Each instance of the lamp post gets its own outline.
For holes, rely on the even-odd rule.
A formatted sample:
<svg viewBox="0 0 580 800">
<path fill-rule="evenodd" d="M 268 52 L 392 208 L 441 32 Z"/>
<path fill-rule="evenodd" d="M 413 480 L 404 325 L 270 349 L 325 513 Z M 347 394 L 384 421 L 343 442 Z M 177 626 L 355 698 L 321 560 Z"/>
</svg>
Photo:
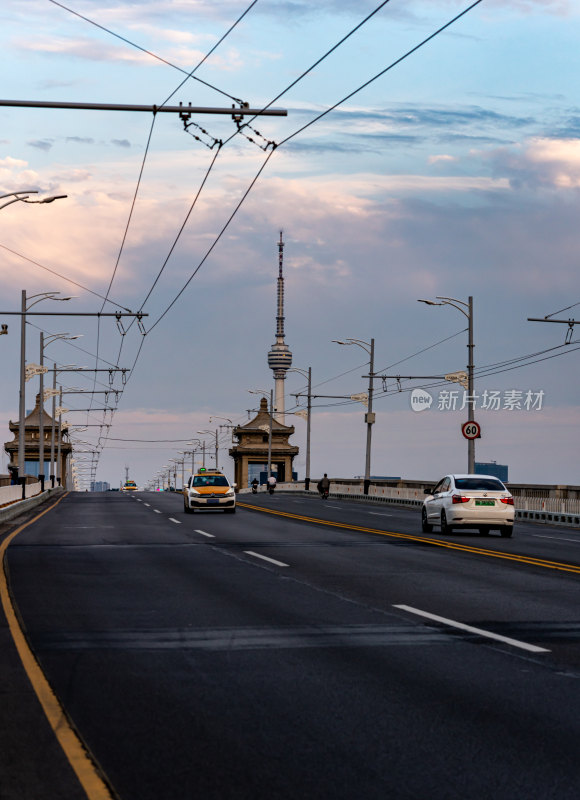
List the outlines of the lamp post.
<svg viewBox="0 0 580 800">
<path fill-rule="evenodd" d="M 200 430 L 196 433 L 215 435 L 215 468 L 219 470 L 218 461 L 218 430 L 216 427 L 215 432 L 211 430 Z M 205 441 L 204 443 L 204 454 L 205 452 Z M 205 466 L 205 459 L 204 464 Z"/>
<path fill-rule="evenodd" d="M 80 338 L 79 335 L 70 336 L 64 333 L 51 335 L 45 338 L 43 330 L 40 333 L 40 383 L 39 406 L 39 478 L 41 485 L 41 491 L 44 491 L 45 478 L 44 469 L 44 451 L 45 447 L 44 434 L 44 370 L 44 349 L 50 344 L 58 339 L 69 340 Z M 51 450 L 51 459 L 53 454 Z"/>
<path fill-rule="evenodd" d="M 370 483 L 371 461 L 372 427 L 375 421 L 375 415 L 372 410 L 373 392 L 374 366 L 374 338 L 371 338 L 370 343 L 363 340 L 349 338 L 344 340 L 332 340 L 336 343 L 347 346 L 352 345 L 358 346 L 367 352 L 370 358 L 369 366 L 368 406 L 365 415 L 365 421 L 367 425 L 365 473 L 363 488 L 363 493 L 368 496 Z"/>
<path fill-rule="evenodd" d="M 468 394 L 467 400 L 468 410 L 468 422 L 474 422 L 474 364 L 473 351 L 474 347 L 473 336 L 473 297 L 469 296 L 467 302 L 454 298 L 438 296 L 436 298 L 438 302 L 427 300 L 419 300 L 417 301 L 430 305 L 449 305 L 453 307 L 465 316 L 468 321 L 468 384 L 467 388 Z M 475 474 L 475 440 L 468 438 L 468 474 Z"/>
<path fill-rule="evenodd" d="M 310 446 L 311 424 L 311 367 L 309 367 L 307 371 L 303 369 L 295 367 L 293 367 L 288 370 L 290 372 L 297 372 L 307 377 L 308 382 L 307 397 L 307 428 L 306 453 L 305 491 L 308 491 L 310 482 Z"/>
<path fill-rule="evenodd" d="M 47 299 L 62 301 L 66 301 L 72 299 L 69 297 L 56 297 L 60 292 L 47 292 L 27 297 L 26 290 L 22 290 L 21 297 L 21 341 L 20 364 L 20 385 L 19 408 L 19 432 L 18 455 L 18 479 L 22 486 L 22 497 L 24 500 L 25 494 L 25 409 L 26 411 L 25 401 L 26 366 L 25 359 L 26 337 L 26 314 L 28 310 L 41 301 Z"/>
<path fill-rule="evenodd" d="M 270 478 L 272 471 L 271 455 L 272 451 L 272 438 L 273 416 L 273 389 L 269 391 L 270 396 L 269 417 L 268 451 L 267 477 Z M 255 390 L 247 390 L 251 393 L 263 395 L 267 397 L 268 391 L 261 389 Z"/>
</svg>

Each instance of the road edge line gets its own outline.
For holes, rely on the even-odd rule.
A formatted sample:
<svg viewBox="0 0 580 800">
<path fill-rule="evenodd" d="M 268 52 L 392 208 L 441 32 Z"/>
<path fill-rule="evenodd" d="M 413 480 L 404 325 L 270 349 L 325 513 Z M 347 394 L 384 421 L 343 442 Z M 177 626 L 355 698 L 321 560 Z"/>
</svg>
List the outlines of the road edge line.
<svg viewBox="0 0 580 800">
<path fill-rule="evenodd" d="M 89 800 L 113 800 L 113 795 L 88 749 L 74 729 L 64 709 L 46 678 L 27 641 L 19 621 L 10 591 L 7 573 L 6 553 L 9 545 L 17 535 L 45 514 L 54 509 L 68 494 L 68 492 L 53 504 L 6 536 L 0 545 L 0 559 L 2 567 L 0 571 L 0 599 L 10 633 L 23 667 L 52 730 Z"/>
</svg>

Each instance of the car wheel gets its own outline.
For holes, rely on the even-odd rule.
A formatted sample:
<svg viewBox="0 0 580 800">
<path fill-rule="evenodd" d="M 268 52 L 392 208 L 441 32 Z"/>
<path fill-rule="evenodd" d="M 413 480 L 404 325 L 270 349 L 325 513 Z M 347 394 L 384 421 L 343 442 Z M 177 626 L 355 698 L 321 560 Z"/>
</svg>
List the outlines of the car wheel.
<svg viewBox="0 0 580 800">
<path fill-rule="evenodd" d="M 501 537 L 505 538 L 509 538 L 511 537 L 513 532 L 513 528 L 511 527 L 506 527 L 508 526 L 501 528 L 500 531 Z"/>
<path fill-rule="evenodd" d="M 441 535 L 447 535 L 452 533 L 452 528 L 448 525 L 446 515 L 444 511 L 441 511 Z"/>
<path fill-rule="evenodd" d="M 485 536 L 487 536 L 488 535 L 490 530 L 488 527 L 483 526 L 479 528 L 479 531 L 480 535 Z"/>
<path fill-rule="evenodd" d="M 229 509 L 224 509 L 224 512 L 232 514 L 236 512 L 236 507 Z"/>
<path fill-rule="evenodd" d="M 422 531 L 425 533 L 429 533 L 433 531 L 433 526 L 428 523 L 427 513 L 425 507 L 422 510 L 422 520 L 421 518 L 422 526 Z"/>
</svg>

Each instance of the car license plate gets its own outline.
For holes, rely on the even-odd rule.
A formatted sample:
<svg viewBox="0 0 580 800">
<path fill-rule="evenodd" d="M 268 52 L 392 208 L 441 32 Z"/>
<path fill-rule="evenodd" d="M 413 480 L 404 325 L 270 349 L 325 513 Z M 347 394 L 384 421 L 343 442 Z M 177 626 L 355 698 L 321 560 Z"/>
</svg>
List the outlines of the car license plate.
<svg viewBox="0 0 580 800">
<path fill-rule="evenodd" d="M 475 500 L 475 505 L 478 506 L 493 506 L 495 505 L 495 501 L 493 500 Z"/>
<path fill-rule="evenodd" d="M 219 504 L 219 499 L 208 499 L 207 502 L 207 504 Z"/>
</svg>

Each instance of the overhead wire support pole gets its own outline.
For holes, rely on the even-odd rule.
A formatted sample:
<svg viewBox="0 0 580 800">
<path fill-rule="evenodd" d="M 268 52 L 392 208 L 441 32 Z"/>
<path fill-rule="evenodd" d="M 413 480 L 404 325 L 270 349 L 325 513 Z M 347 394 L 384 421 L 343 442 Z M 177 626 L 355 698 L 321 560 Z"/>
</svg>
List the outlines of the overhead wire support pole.
<svg viewBox="0 0 580 800">
<path fill-rule="evenodd" d="M 234 117 L 247 116 L 270 116 L 279 117 L 288 115 L 288 111 L 284 109 L 254 109 L 245 104 L 240 107 L 232 106 L 228 108 L 205 107 L 188 105 L 145 105 L 71 102 L 41 101 L 11 100 L 0 100 L 0 107 L 37 108 L 77 110 L 116 111 L 154 113 L 168 113 L 208 115 L 230 115 Z"/>
</svg>

